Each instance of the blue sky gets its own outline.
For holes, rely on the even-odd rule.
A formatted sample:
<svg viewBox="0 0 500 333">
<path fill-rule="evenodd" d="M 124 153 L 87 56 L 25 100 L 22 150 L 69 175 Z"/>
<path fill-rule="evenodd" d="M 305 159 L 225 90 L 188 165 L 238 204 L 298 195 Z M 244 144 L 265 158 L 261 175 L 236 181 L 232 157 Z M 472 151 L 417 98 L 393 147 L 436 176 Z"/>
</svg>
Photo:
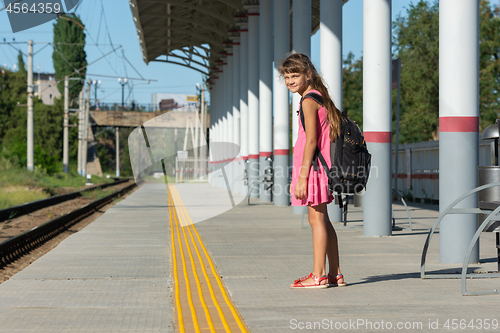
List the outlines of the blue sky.
<svg viewBox="0 0 500 333">
<path fill-rule="evenodd" d="M 151 103 L 151 94 L 157 92 L 196 94 L 196 83 L 202 82 L 202 76 L 199 72 L 177 65 L 151 62 L 148 66 L 143 62 L 133 20 L 128 0 L 83 0 L 77 11 L 88 31 L 87 42 L 86 50 L 88 63 L 93 61 L 112 50 L 111 42 L 115 47 L 122 44 L 125 56 L 141 74 L 144 78 L 158 80 L 149 84 L 141 81 L 134 81 L 134 87 L 131 93 L 130 88 L 125 87 L 125 96 L 129 102 L 133 99 L 141 103 Z M 358 59 L 362 54 L 363 44 L 362 22 L 363 18 L 363 0 L 350 0 L 344 5 L 343 14 L 343 50 L 344 56 L 352 51 Z M 39 26 L 13 34 L 5 10 L 0 13 L 0 42 L 11 41 L 14 37 L 17 43 L 31 39 L 36 43 L 52 41 L 53 22 L 49 22 Z M 113 76 L 138 77 L 134 70 L 122 59 L 122 49 L 112 54 L 94 64 L 89 66 L 88 73 Z M 106 103 L 116 103 L 121 102 L 121 87 L 116 78 L 107 78 L 88 75 L 92 79 L 99 79 L 103 82 L 98 90 L 98 99 Z M 41 72 L 54 72 L 52 61 L 52 50 L 50 46 L 40 50 L 46 44 L 35 44 L 34 52 L 41 50 L 34 58 L 34 72 L 37 73 L 39 64 Z M 11 70 L 17 61 L 17 51 L 9 45 L 0 45 L 0 67 L 6 64 Z M 409 4 L 418 0 L 392 0 L 393 21 L 400 13 L 404 15 Z M 315 64 L 319 64 L 319 32 L 312 37 L 312 59 Z M 12 45 L 27 53 L 27 44 Z M 109 30 L 109 37 L 107 32 L 104 16 Z M 97 43 L 102 46 L 89 45 Z"/>
</svg>

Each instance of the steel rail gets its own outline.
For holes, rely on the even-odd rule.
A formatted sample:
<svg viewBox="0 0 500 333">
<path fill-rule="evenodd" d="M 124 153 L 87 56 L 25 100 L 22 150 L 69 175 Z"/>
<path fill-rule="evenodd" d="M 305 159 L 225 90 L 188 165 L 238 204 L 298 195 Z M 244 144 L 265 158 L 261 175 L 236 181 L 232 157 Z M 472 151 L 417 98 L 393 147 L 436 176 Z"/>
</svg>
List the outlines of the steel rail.
<svg viewBox="0 0 500 333">
<path fill-rule="evenodd" d="M 134 183 L 114 193 L 92 202 L 80 208 L 54 219 L 4 241 L 0 243 L 0 268 L 5 266 L 26 254 L 62 232 L 91 214 L 110 202 L 115 198 L 133 189 L 138 184 Z"/>
<path fill-rule="evenodd" d="M 112 183 L 108 183 L 94 186 L 87 189 L 66 194 L 52 197 L 16 206 L 0 210 L 0 222 L 28 214 L 37 210 L 48 207 L 70 200 L 72 200 L 81 196 L 83 192 L 90 191 L 94 190 L 98 188 L 103 189 L 107 187 L 117 185 L 131 180 L 127 178 L 126 179 L 122 179 Z"/>
</svg>

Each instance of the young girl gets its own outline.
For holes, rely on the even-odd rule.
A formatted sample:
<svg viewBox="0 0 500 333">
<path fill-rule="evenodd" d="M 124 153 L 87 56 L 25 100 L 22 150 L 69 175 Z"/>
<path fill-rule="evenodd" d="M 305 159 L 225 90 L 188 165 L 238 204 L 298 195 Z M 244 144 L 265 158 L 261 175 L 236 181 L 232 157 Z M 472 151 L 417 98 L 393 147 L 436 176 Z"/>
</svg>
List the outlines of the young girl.
<svg viewBox="0 0 500 333">
<path fill-rule="evenodd" d="M 328 180 L 326 172 L 319 161 L 317 170 L 311 167 L 316 148 L 319 148 L 329 167 L 331 166 L 330 153 L 330 143 L 336 139 L 340 133 L 341 114 L 332 101 L 322 80 L 309 58 L 305 54 L 294 53 L 285 60 L 279 69 L 289 90 L 293 93 L 299 93 L 303 98 L 301 102 L 306 130 L 304 131 L 300 118 L 298 116 L 299 128 L 297 140 L 294 147 L 294 158 L 292 179 L 290 190 L 293 206 L 308 206 L 309 222 L 312 228 L 314 261 L 312 273 L 297 280 L 291 284 L 291 288 L 326 288 L 330 286 L 345 286 L 344 278 L 340 271 L 337 238 L 336 234 L 327 214 L 327 204 L 333 201 L 333 197 L 328 188 Z M 323 97 L 323 106 L 317 103 L 306 95 L 311 92 L 317 93 Z M 328 256 L 329 270 L 327 275 L 325 268 L 326 255 Z"/>
</svg>

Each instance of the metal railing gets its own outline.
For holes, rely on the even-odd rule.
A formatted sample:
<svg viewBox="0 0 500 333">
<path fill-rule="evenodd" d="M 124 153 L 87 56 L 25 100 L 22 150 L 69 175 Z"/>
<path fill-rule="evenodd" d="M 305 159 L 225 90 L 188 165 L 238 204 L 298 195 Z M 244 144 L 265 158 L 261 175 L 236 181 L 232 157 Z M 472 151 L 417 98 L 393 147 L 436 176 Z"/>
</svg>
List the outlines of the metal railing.
<svg viewBox="0 0 500 333">
<path fill-rule="evenodd" d="M 398 177 L 396 186 L 394 179 L 396 173 L 395 166 L 396 153 L 394 147 L 392 151 L 392 181 L 393 187 L 397 188 L 397 192 L 401 195 L 411 197 L 415 199 L 434 201 L 439 200 L 439 140 L 406 144 L 400 144 L 397 156 L 398 160 Z M 494 140 L 479 140 L 479 166 L 489 166 L 494 164 Z"/>
<path fill-rule="evenodd" d="M 208 182 L 208 174 L 210 173 L 209 166 L 210 161 L 207 159 L 196 159 L 192 158 L 184 159 L 180 159 L 176 157 L 175 162 L 175 179 L 176 183 L 193 182 Z"/>
<path fill-rule="evenodd" d="M 500 277 L 500 273 L 485 273 L 481 274 L 473 273 L 468 273 L 468 267 L 471 255 L 475 246 L 477 246 L 477 242 L 481 234 L 492 221 L 500 221 L 500 216 L 498 216 L 500 209 L 499 205 L 494 211 L 477 208 L 460 208 L 456 206 L 465 199 L 472 195 L 476 195 L 480 191 L 493 187 L 500 186 L 500 182 L 480 186 L 469 191 L 458 198 L 449 205 L 446 209 L 442 211 L 430 230 L 425 242 L 422 252 L 421 261 L 421 279 L 461 279 L 461 283 L 462 295 L 475 295 L 500 294 L 499 290 L 495 289 L 491 291 L 467 291 L 466 284 L 467 278 L 485 278 Z M 488 214 L 488 217 L 482 223 L 474 235 L 470 243 L 463 262 L 462 273 L 438 274 L 428 274 L 425 270 L 427 253 L 432 237 L 443 218 L 449 214 Z"/>
</svg>

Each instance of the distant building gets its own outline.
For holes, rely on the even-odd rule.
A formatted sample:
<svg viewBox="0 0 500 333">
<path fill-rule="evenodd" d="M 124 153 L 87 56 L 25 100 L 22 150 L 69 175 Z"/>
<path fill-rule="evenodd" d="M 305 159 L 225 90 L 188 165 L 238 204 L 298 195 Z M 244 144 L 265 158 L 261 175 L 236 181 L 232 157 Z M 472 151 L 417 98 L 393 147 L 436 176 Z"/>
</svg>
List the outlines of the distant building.
<svg viewBox="0 0 500 333">
<path fill-rule="evenodd" d="M 180 106 L 173 100 L 175 99 L 162 99 L 160 103 L 160 111 L 165 111 L 177 109 Z"/>
<path fill-rule="evenodd" d="M 43 104 L 50 105 L 54 105 L 54 98 L 60 98 L 61 95 L 57 87 L 57 83 L 55 79 L 55 74 L 45 73 L 34 74 L 35 83 L 34 81 L 34 96 L 38 97 L 42 100 Z"/>
<path fill-rule="evenodd" d="M 156 110 L 169 111 L 176 111 L 195 112 L 198 108 L 198 96 L 196 95 L 179 94 L 167 93 L 153 93 L 151 101 L 152 105 Z"/>
</svg>

